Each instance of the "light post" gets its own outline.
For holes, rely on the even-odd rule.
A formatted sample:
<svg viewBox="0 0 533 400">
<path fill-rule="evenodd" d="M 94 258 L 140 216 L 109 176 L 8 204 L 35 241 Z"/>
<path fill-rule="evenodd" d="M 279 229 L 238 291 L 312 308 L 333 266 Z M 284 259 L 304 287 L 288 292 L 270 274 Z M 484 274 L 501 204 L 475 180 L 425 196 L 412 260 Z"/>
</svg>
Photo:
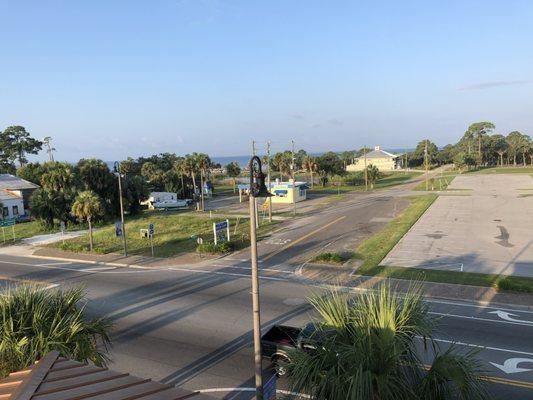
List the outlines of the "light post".
<svg viewBox="0 0 533 400">
<path fill-rule="evenodd" d="M 253 318 L 254 359 L 256 396 L 256 400 L 263 400 L 262 354 L 261 345 L 261 333 L 260 310 L 258 260 L 257 249 L 256 222 L 256 197 L 272 197 L 265 184 L 265 176 L 263 172 L 260 158 L 254 155 L 250 161 L 250 199 L 249 203 L 250 211 L 250 231 L 252 276 L 252 296 Z"/>
<path fill-rule="evenodd" d="M 120 162 L 116 161 L 114 165 L 115 172 L 118 178 L 119 195 L 120 205 L 121 223 L 123 243 L 124 252 L 124 256 L 127 257 L 127 253 L 126 232 L 124 220 L 123 195 L 122 194 L 121 173 L 120 168 Z"/>
</svg>

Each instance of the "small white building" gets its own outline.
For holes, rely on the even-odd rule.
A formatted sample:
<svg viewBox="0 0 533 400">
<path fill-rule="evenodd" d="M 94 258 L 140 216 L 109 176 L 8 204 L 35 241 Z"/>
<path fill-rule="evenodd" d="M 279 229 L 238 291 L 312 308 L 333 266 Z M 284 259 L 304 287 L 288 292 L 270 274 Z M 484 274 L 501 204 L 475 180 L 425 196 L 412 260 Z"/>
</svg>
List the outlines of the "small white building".
<svg viewBox="0 0 533 400">
<path fill-rule="evenodd" d="M 22 197 L 20 197 L 7 191 L 2 190 L 0 193 L 0 202 L 2 209 L 2 219 L 13 218 L 17 218 L 20 216 L 25 214 L 24 203 Z"/>
<path fill-rule="evenodd" d="M 367 153 L 366 156 L 361 156 L 355 159 L 353 163 L 346 166 L 346 172 L 363 171 L 365 168 L 365 157 L 366 159 L 366 166 L 371 165 L 375 166 L 381 171 L 391 171 L 402 168 L 402 159 L 397 155 L 388 152 L 381 149 L 380 146 L 375 146 L 374 150 Z"/>
<path fill-rule="evenodd" d="M 21 216 L 25 216 L 29 214 L 29 199 L 34 190 L 40 186 L 10 174 L 0 174 L 0 202 L 2 206 L 1 218 L 17 218 Z"/>
</svg>

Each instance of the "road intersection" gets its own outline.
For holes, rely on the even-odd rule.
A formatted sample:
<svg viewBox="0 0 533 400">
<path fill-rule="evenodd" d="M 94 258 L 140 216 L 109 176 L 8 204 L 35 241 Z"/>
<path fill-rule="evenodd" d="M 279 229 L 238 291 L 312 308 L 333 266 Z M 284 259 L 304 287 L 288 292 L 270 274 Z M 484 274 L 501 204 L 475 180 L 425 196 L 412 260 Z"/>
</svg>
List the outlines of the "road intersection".
<svg viewBox="0 0 533 400">
<path fill-rule="evenodd" d="M 120 267 L 116 265 L 3 254 L 0 258 L 0 274 L 6 280 L 27 280 L 62 286 L 81 285 L 86 287 L 89 299 L 88 308 L 92 314 L 110 316 L 114 323 L 111 354 L 112 368 L 225 398 L 253 398 L 253 375 L 250 288 L 250 261 L 246 250 L 227 257 L 189 265 L 159 265 L 155 267 Z M 305 298 L 311 294 L 327 290 L 330 285 L 308 280 L 300 270 L 311 255 L 329 246 L 338 249 L 348 245 L 352 250 L 359 240 L 377 230 L 406 206 L 412 184 L 371 193 L 348 196 L 342 201 L 285 224 L 259 245 L 261 292 L 262 325 L 263 331 L 275 323 L 302 326 L 313 316 Z M 440 319 L 435 341 L 444 348 L 453 345 L 464 351 L 477 350 L 492 391 L 498 396 L 525 399 L 533 397 L 533 311 L 525 307 L 428 298 L 431 313 Z M 368 288 L 348 285 L 343 288 L 356 294 Z M 281 380 L 280 389 L 287 389 Z"/>
</svg>

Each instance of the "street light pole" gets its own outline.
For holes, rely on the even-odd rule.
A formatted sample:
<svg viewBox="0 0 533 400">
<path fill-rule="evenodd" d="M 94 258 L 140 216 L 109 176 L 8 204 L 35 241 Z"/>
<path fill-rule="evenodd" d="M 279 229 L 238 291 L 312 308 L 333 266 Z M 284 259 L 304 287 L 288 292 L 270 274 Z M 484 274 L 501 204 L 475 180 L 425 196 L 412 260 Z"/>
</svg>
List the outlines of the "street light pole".
<svg viewBox="0 0 533 400">
<path fill-rule="evenodd" d="M 120 209 L 121 218 L 122 236 L 123 240 L 124 256 L 127 257 L 127 249 L 126 234 L 126 230 L 124 220 L 123 196 L 122 193 L 121 174 L 120 167 L 120 162 L 116 161 L 118 162 L 115 162 L 115 168 L 118 178 L 119 193 Z"/>
<path fill-rule="evenodd" d="M 365 191 L 368 191 L 368 176 L 367 165 L 366 148 L 366 144 L 363 148 L 364 158 L 364 171 L 365 187 Z"/>
<path fill-rule="evenodd" d="M 250 217 L 250 232 L 252 279 L 252 298 L 253 320 L 254 359 L 256 398 L 256 400 L 263 400 L 262 354 L 261 343 L 261 327 L 260 310 L 259 281 L 256 228 L 256 203 L 255 201 L 257 197 L 270 197 L 271 195 L 265 185 L 265 177 L 262 171 L 261 161 L 259 157 L 253 156 L 250 161 L 250 199 L 249 203 Z"/>
<path fill-rule="evenodd" d="M 271 188 L 270 166 L 271 161 L 270 158 L 270 148 L 271 146 L 270 139 L 267 143 L 267 161 L 268 159 L 267 168 L 267 187 L 269 191 Z M 272 203 L 270 198 L 268 201 L 268 215 L 269 223 L 273 222 L 272 221 Z"/>
</svg>

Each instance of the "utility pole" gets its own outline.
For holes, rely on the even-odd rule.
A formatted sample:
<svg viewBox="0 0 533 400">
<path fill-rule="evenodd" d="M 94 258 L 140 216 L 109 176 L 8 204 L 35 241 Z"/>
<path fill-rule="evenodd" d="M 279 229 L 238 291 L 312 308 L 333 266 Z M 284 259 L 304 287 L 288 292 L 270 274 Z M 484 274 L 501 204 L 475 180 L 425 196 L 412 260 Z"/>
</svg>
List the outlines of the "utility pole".
<svg viewBox="0 0 533 400">
<path fill-rule="evenodd" d="M 124 217 L 123 198 L 122 192 L 121 177 L 120 162 L 116 161 L 118 162 L 115 162 L 115 167 L 118 178 L 119 194 L 120 206 L 121 220 L 122 234 L 123 242 L 124 256 L 127 257 L 127 249 L 126 234 L 126 230 L 124 221 Z"/>
<path fill-rule="evenodd" d="M 255 222 L 255 228 L 258 229 L 259 227 L 258 209 L 257 204 L 257 198 L 255 197 L 254 196 L 252 200 L 251 191 L 251 185 L 250 188 L 250 192 L 249 199 L 250 203 L 253 199 L 254 204 L 255 216 L 254 218 Z M 256 151 L 255 140 L 252 140 L 252 157 L 256 157 Z M 252 176 L 252 170 L 250 170 L 250 176 Z"/>
<path fill-rule="evenodd" d="M 366 148 L 366 144 L 363 149 L 364 155 L 364 171 L 365 187 L 365 191 L 368 191 L 368 182 L 367 165 Z"/>
<path fill-rule="evenodd" d="M 405 163 L 404 168 L 406 174 L 407 172 L 407 150 L 405 150 Z"/>
<path fill-rule="evenodd" d="M 428 178 L 428 143 L 427 138 L 425 142 L 424 155 L 425 173 L 425 188 L 427 192 L 428 190 L 428 183 L 429 185 Z"/>
<path fill-rule="evenodd" d="M 296 215 L 296 198 L 295 200 L 296 194 L 295 173 L 295 144 L 294 140 L 291 140 L 292 146 L 292 147 L 291 168 L 293 185 L 293 213 L 295 217 Z"/>
<path fill-rule="evenodd" d="M 260 312 L 259 279 L 257 245 L 256 225 L 254 219 L 256 219 L 256 201 L 250 201 L 250 236 L 252 288 L 253 327 L 254 355 L 255 382 L 256 396 L 256 400 L 263 400 L 262 352 L 261 343 L 261 325 Z M 262 172 L 261 161 L 257 156 L 253 156 L 250 162 L 250 196 L 255 199 L 258 197 L 270 197 L 271 195 L 265 185 L 265 177 Z"/>
<path fill-rule="evenodd" d="M 270 166 L 270 157 L 271 145 L 270 141 L 271 140 L 267 141 L 267 187 L 269 191 L 271 188 Z M 272 202 L 270 198 L 268 198 L 268 217 L 270 224 L 272 221 Z"/>
</svg>

